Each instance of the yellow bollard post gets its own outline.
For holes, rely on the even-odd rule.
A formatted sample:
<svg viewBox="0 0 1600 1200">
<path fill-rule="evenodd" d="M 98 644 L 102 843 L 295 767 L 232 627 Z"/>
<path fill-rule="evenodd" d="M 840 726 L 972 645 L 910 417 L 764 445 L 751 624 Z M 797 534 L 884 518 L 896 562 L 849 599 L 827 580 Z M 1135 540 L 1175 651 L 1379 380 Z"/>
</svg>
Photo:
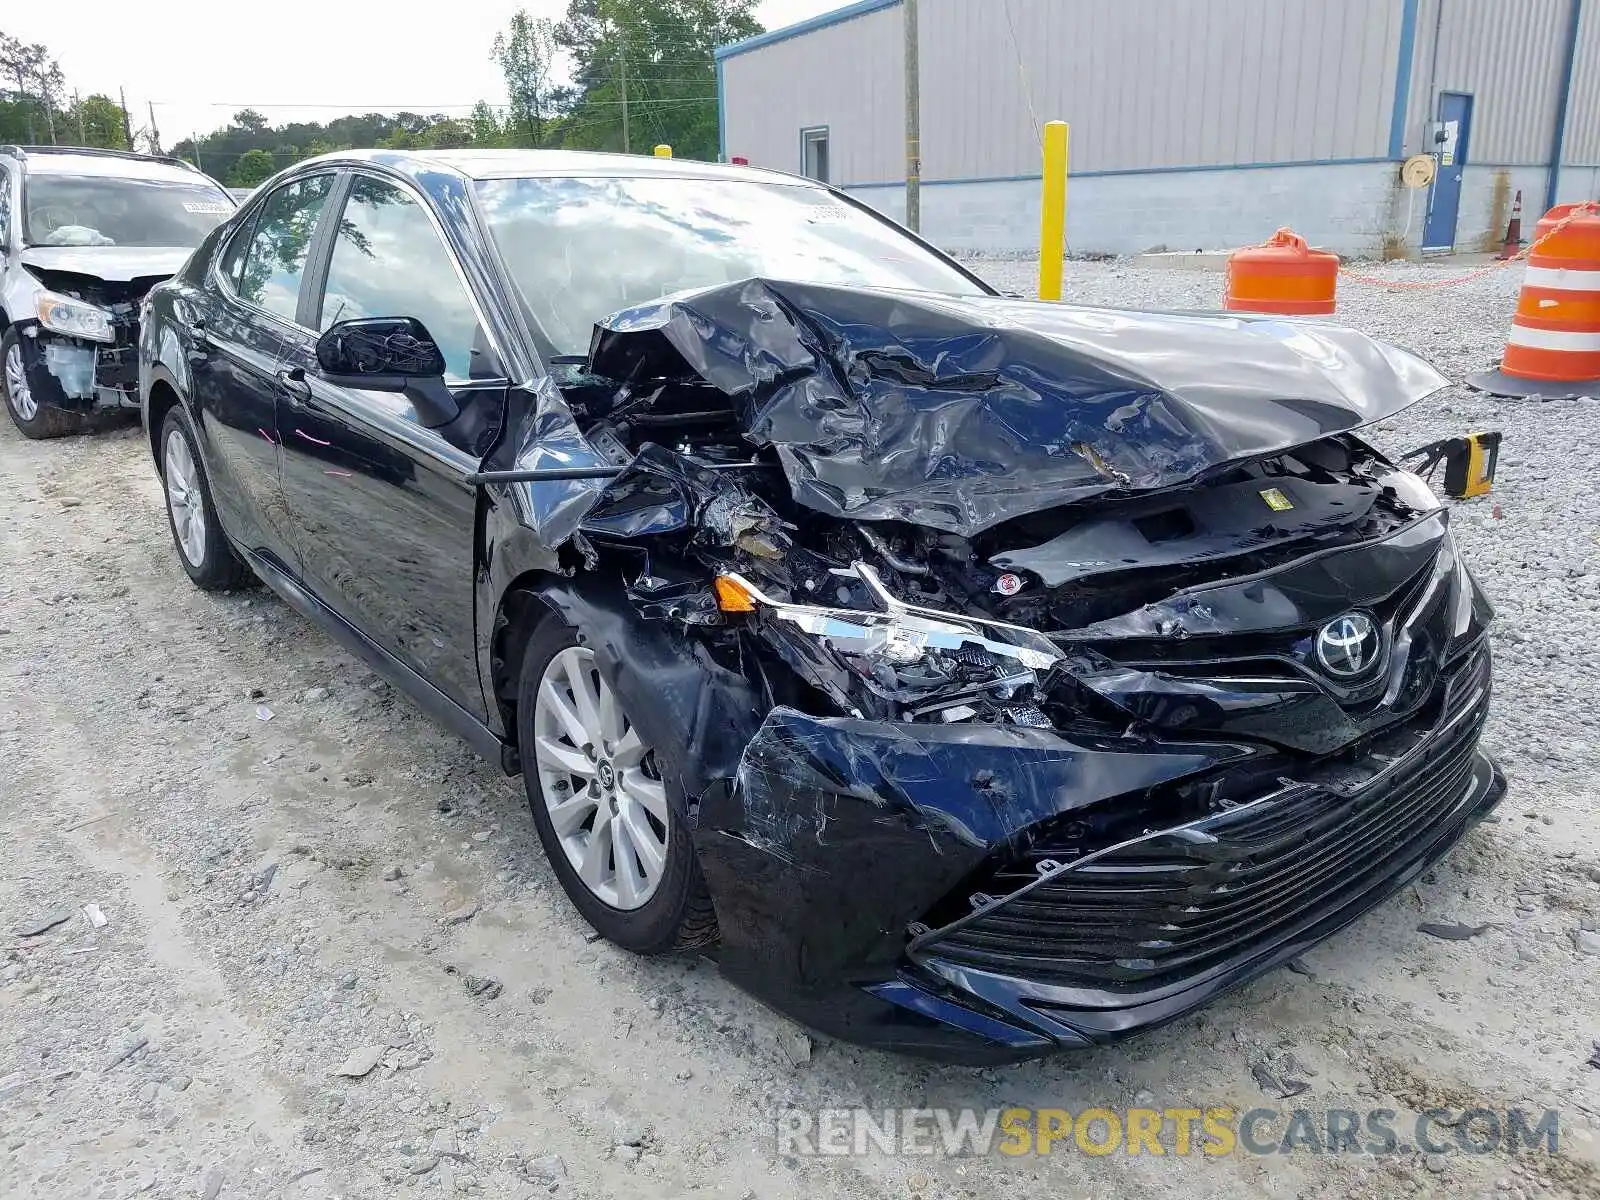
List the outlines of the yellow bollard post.
<svg viewBox="0 0 1600 1200">
<path fill-rule="evenodd" d="M 1060 301 L 1062 294 L 1064 257 L 1066 246 L 1066 201 L 1068 166 L 1069 125 L 1062 121 L 1053 121 L 1045 124 L 1043 142 L 1043 179 L 1041 237 L 1038 293 L 1041 300 Z"/>
<path fill-rule="evenodd" d="M 653 155 L 657 157 L 668 158 L 673 157 L 672 146 L 665 144 L 659 144 L 654 147 Z"/>
</svg>

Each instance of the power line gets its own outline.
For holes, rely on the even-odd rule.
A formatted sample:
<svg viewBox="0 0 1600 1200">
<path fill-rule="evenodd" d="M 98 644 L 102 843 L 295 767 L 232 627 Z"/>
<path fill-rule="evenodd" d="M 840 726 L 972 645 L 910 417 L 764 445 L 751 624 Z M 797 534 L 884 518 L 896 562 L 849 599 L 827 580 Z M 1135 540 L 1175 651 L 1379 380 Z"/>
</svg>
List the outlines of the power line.
<svg viewBox="0 0 1600 1200">
<path fill-rule="evenodd" d="M 1001 0 L 1019 73 L 1024 98 L 1029 110 L 1036 132 L 1042 143 L 1042 126 L 1034 102 L 1032 90 L 1023 59 L 1009 0 Z"/>
</svg>

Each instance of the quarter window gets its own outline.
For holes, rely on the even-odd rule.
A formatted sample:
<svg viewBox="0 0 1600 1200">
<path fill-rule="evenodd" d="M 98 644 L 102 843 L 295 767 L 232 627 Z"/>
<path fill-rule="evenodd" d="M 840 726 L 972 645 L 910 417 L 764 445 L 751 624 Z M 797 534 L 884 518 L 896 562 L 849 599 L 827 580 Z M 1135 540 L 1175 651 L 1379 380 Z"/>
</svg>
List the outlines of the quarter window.
<svg viewBox="0 0 1600 1200">
<path fill-rule="evenodd" d="M 241 299 L 290 322 L 295 320 L 300 288 L 313 236 L 334 179 L 330 173 L 306 177 L 280 187 L 263 200 L 236 286 Z M 224 263 L 224 273 L 228 275 L 231 264 Z"/>
<path fill-rule="evenodd" d="M 9 227 L 11 200 L 11 184 L 8 171 L 4 167 L 0 167 L 0 244 L 6 243 Z"/>
<path fill-rule="evenodd" d="M 341 321 L 367 317 L 412 317 L 421 321 L 438 344 L 446 362 L 448 376 L 464 380 L 473 377 L 474 358 L 483 340 L 477 317 L 448 250 L 421 204 L 407 192 L 387 182 L 362 176 L 354 181 L 336 232 L 320 312 L 319 329 L 324 330 Z"/>
<path fill-rule="evenodd" d="M 232 233 L 219 266 L 219 272 L 236 293 L 241 287 L 244 262 L 251 243 L 257 213 L 251 212 Z"/>
</svg>

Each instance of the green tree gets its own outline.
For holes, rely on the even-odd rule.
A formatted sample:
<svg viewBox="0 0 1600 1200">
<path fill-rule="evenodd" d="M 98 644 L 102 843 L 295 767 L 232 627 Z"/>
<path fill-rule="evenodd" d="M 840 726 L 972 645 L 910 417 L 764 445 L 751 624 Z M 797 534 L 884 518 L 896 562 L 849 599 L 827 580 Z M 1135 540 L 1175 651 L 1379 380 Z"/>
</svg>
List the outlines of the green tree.
<svg viewBox="0 0 1600 1200">
<path fill-rule="evenodd" d="M 556 45 L 572 57 L 574 82 L 580 96 L 562 130 L 562 143 L 577 148 L 642 150 L 656 143 L 671 143 L 677 156 L 715 160 L 718 152 L 714 49 L 722 45 L 763 31 L 753 15 L 756 0 L 570 0 L 565 18 L 555 28 Z"/>
<path fill-rule="evenodd" d="M 506 82 L 509 104 L 506 133 L 522 146 L 544 146 L 549 124 L 574 97 L 571 89 L 557 84 L 555 60 L 558 52 L 555 23 L 547 18 L 532 19 L 525 10 L 520 9 L 513 14 L 508 30 L 495 36 L 490 56 L 499 64 Z"/>
<path fill-rule="evenodd" d="M 65 83 L 60 67 L 43 44 L 28 44 L 0 31 L 0 79 L 12 86 L 6 98 L 16 108 L 12 116 L 20 118 L 29 142 L 58 141 L 56 124 Z"/>
<path fill-rule="evenodd" d="M 66 112 L 66 128 L 69 135 L 80 144 L 93 147 L 112 149 L 129 149 L 126 141 L 123 110 L 118 102 L 102 94 L 94 94 L 76 101 Z"/>
<path fill-rule="evenodd" d="M 475 104 L 468 121 L 472 146 L 493 148 L 511 145 L 510 134 L 496 112 L 486 102 L 480 101 Z"/>
<path fill-rule="evenodd" d="M 273 175 L 277 169 L 275 158 L 271 152 L 260 148 L 253 148 L 242 154 L 233 165 L 227 176 L 228 186 L 239 187 L 255 187 Z"/>
</svg>

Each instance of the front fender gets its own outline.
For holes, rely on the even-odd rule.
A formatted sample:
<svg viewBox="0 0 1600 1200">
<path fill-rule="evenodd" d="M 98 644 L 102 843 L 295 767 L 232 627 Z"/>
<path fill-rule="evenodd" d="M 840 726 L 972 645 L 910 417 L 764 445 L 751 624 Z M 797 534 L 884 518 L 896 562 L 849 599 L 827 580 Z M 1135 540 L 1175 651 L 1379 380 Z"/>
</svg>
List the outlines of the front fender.
<svg viewBox="0 0 1600 1200">
<path fill-rule="evenodd" d="M 766 710 L 748 679 L 719 665 L 701 644 L 661 623 L 642 620 L 618 578 L 596 571 L 573 579 L 563 571 L 558 552 L 546 546 L 522 521 L 523 504 L 511 502 L 507 492 L 527 485 L 485 489 L 484 544 L 477 590 L 478 651 L 487 712 L 510 742 L 518 733 L 504 718 L 503 697 L 496 694 L 496 678 L 516 683 L 522 641 L 510 651 L 496 639 L 504 630 L 511 592 L 523 592 L 566 621 L 595 653 L 601 669 L 652 746 L 681 748 L 662 769 L 671 773 L 690 808 L 714 781 L 733 779 L 742 752 L 759 727 Z"/>
<path fill-rule="evenodd" d="M 141 311 L 138 354 L 139 395 L 141 418 L 145 427 L 154 459 L 158 460 L 156 444 L 160 432 L 151 416 L 151 392 L 158 383 L 171 388 L 185 406 L 198 436 L 202 436 L 193 408 L 193 366 L 181 332 L 179 301 L 170 285 L 161 285 L 149 294 Z"/>
</svg>

